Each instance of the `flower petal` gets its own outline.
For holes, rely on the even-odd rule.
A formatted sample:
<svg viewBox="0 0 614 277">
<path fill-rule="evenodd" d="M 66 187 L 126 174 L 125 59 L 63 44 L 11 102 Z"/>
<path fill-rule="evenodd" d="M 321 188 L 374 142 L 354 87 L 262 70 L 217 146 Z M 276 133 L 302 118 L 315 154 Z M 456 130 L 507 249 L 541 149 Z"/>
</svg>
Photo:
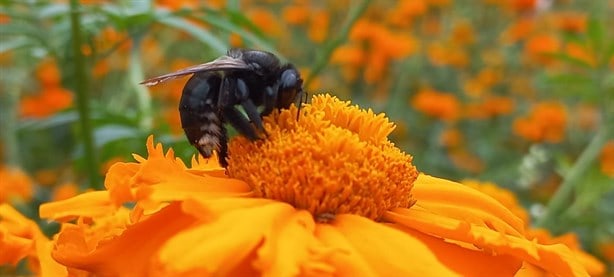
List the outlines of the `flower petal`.
<svg viewBox="0 0 614 277">
<path fill-rule="evenodd" d="M 448 242 L 443 239 L 427 235 L 418 231 L 395 224 L 391 226 L 404 232 L 411 236 L 421 240 L 437 257 L 440 263 L 463 276 L 512 276 L 518 271 L 522 264 L 521 260 L 510 255 L 493 255 L 480 250 L 476 251 L 461 247 L 454 243 Z"/>
<path fill-rule="evenodd" d="M 345 214 L 337 216 L 333 224 L 346 238 L 352 245 L 368 262 L 375 272 L 381 276 L 456 276 L 458 274 L 443 265 L 425 243 L 398 230 L 383 225 L 362 217 L 349 214 Z"/>
<path fill-rule="evenodd" d="M 61 231 L 57 239 L 52 255 L 55 260 L 67 266 L 88 271 L 97 275 L 110 276 L 142 276 L 146 274 L 150 265 L 151 257 L 167 239 L 195 222 L 195 218 L 182 212 L 180 203 L 172 203 L 148 218 L 126 228 L 121 235 L 101 241 L 92 249 L 88 245 L 85 230 L 76 226 L 66 228 Z"/>
<path fill-rule="evenodd" d="M 339 250 L 329 257 L 330 263 L 335 266 L 336 270 L 335 275 L 340 276 L 355 276 L 374 277 L 378 275 L 357 249 L 353 247 L 349 241 L 345 237 L 338 229 L 328 224 L 317 224 L 315 232 L 317 238 L 325 244 L 331 247 Z"/>
<path fill-rule="evenodd" d="M 259 259 L 256 266 L 264 276 L 296 276 L 301 275 L 320 276 L 324 274 L 330 274 L 335 271 L 332 266 L 324 261 L 324 258 L 331 253 L 331 249 L 327 249 L 315 238 L 314 233 L 316 225 L 311 214 L 305 210 L 301 210 L 294 213 L 278 218 L 277 224 L 274 225 L 271 232 L 265 239 L 264 243 L 258 252 Z"/>
<path fill-rule="evenodd" d="M 81 194 L 71 198 L 59 201 L 42 204 L 39 208 L 39 214 L 41 218 L 53 219 L 57 221 L 67 221 L 80 216 L 83 217 L 96 217 L 106 215 L 112 213 L 117 210 L 118 207 L 112 202 L 108 191 L 94 191 Z"/>
<path fill-rule="evenodd" d="M 164 273 L 174 275 L 189 272 L 207 273 L 222 276 L 228 274 L 247 257 L 248 257 L 254 248 L 261 243 L 266 234 L 270 233 L 275 220 L 293 212 L 293 208 L 285 203 L 272 202 L 268 204 L 255 207 L 236 209 L 221 214 L 211 222 L 203 223 L 186 229 L 169 239 L 160 249 L 158 261 Z M 187 206 L 188 212 L 201 209 L 207 209 L 207 202 L 187 201 L 191 203 Z"/>
<path fill-rule="evenodd" d="M 574 257 L 572 252 L 564 244 L 548 245 L 541 245 L 525 238 L 506 234 L 483 226 L 471 224 L 462 220 L 446 217 L 426 210 L 418 206 L 407 209 L 396 208 L 386 214 L 385 219 L 436 237 L 472 244 L 480 248 L 497 255 L 507 254 L 530 262 L 556 274 L 564 276 L 573 275 L 588 275 L 583 267 Z"/>
<path fill-rule="evenodd" d="M 524 229 L 525 223 L 499 202 L 491 197 L 474 189 L 468 187 L 459 183 L 423 174 L 420 174 L 415 182 L 412 191 L 414 198 L 419 200 L 415 205 L 434 213 L 468 222 L 500 231 L 507 234 L 518 235 L 524 234 Z"/>
</svg>

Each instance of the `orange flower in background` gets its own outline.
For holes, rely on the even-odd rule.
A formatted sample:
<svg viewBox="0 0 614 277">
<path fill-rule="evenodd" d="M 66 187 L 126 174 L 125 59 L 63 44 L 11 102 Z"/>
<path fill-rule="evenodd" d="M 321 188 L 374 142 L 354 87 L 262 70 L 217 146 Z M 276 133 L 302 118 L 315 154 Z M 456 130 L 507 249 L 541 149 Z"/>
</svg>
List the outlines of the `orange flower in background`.
<svg viewBox="0 0 614 277">
<path fill-rule="evenodd" d="M 26 174 L 20 169 L 4 165 L 0 165 L 0 204 L 10 202 L 11 199 L 30 200 L 33 194 L 33 183 L 30 177 Z"/>
<path fill-rule="evenodd" d="M 298 4 L 296 5 L 289 5 L 284 7 L 282 11 L 282 17 L 285 22 L 292 25 L 301 25 L 309 23 L 310 11 L 310 6 L 302 4 Z"/>
<path fill-rule="evenodd" d="M 453 121 L 459 118 L 461 110 L 461 106 L 459 101 L 454 94 L 436 91 L 431 89 L 423 89 L 418 91 L 412 99 L 410 104 L 417 110 L 427 115 L 446 121 Z"/>
<path fill-rule="evenodd" d="M 258 28 L 268 35 L 275 37 L 279 37 L 283 30 L 280 24 L 281 18 L 277 15 L 266 9 L 262 8 L 256 8 L 254 7 L 247 11 L 247 15 Z"/>
<path fill-rule="evenodd" d="M 564 138 L 567 121 L 567 114 L 565 106 L 559 102 L 543 102 L 534 106 L 526 117 L 517 118 L 513 124 L 513 131 L 518 135 L 528 140 L 536 142 L 544 141 L 554 143 L 560 142 Z"/>
<path fill-rule="evenodd" d="M 61 87 L 49 88 L 43 90 L 40 94 L 23 97 L 20 104 L 20 112 L 23 117 L 35 117 L 40 118 L 49 116 L 72 106 L 73 97 L 72 92 Z"/>
<path fill-rule="evenodd" d="M 475 37 L 476 35 L 472 25 L 466 21 L 460 21 L 455 23 L 451 32 L 451 37 L 450 39 L 452 44 L 459 46 L 464 46 L 469 45 L 474 43 L 476 38 Z"/>
<path fill-rule="evenodd" d="M 525 223 L 493 198 L 461 184 L 417 173 L 411 163 L 412 157 L 398 150 L 387 138 L 394 127 L 384 115 L 362 110 L 330 96 L 315 96 L 311 104 L 302 107 L 300 120 L 296 121 L 297 107 L 265 117 L 268 139 L 253 142 L 241 137 L 231 140 L 228 173 L 235 178 L 228 178 L 215 160 L 194 160 L 191 167 L 185 166 L 170 150 L 167 154 L 149 138 L 147 159 L 136 155 L 137 163 L 118 163 L 110 169 L 105 182 L 106 191 L 88 192 L 67 200 L 41 205 L 41 217 L 59 220 L 78 218 L 77 223 L 64 223 L 51 255 L 70 270 L 82 270 L 99 275 L 217 275 L 240 276 L 266 275 L 279 276 L 298 275 L 385 276 L 514 275 L 528 267 L 558 275 L 587 275 L 586 270 L 565 244 L 540 244 L 525 238 Z M 127 202 L 132 203 L 130 211 L 121 205 Z"/>
<path fill-rule="evenodd" d="M 405 33 L 392 31 L 384 25 L 380 23 L 370 20 L 360 19 L 352 28 L 350 32 L 350 43 L 342 47 L 333 54 L 332 63 L 340 64 L 345 68 L 343 73 L 350 77 L 354 77 L 354 73 L 357 69 L 356 62 L 362 62 L 361 66 L 364 72 L 363 77 L 368 84 L 373 84 L 382 79 L 387 71 L 390 63 L 396 60 L 408 57 L 416 52 L 419 46 L 417 40 L 411 36 Z"/>
<path fill-rule="evenodd" d="M 179 10 L 185 8 L 192 9 L 198 6 L 198 1 L 196 0 L 185 0 L 181 1 L 165 0 L 156 0 L 155 3 L 156 6 L 159 6 L 167 8 L 171 10 Z"/>
<path fill-rule="evenodd" d="M 585 33 L 587 26 L 587 14 L 583 13 L 573 12 L 562 12 L 564 13 L 555 14 L 554 22 L 557 28 L 563 31 L 574 33 Z"/>
<path fill-rule="evenodd" d="M 43 61 L 38 65 L 36 69 L 35 74 L 40 83 L 42 87 L 59 87 L 61 82 L 61 74 L 59 69 L 55 61 L 56 60 L 48 59 Z"/>
<path fill-rule="evenodd" d="M 507 0 L 512 10 L 518 12 L 526 12 L 533 11 L 536 7 L 537 1 L 539 0 Z"/>
<path fill-rule="evenodd" d="M 524 49 L 524 56 L 528 61 L 533 62 L 540 64 L 546 65 L 550 64 L 554 61 L 553 57 L 549 56 L 550 54 L 554 54 L 559 52 L 561 48 L 561 43 L 558 38 L 550 34 L 542 34 L 534 36 L 527 40 Z"/>
<path fill-rule="evenodd" d="M 388 22 L 395 26 L 405 27 L 409 27 L 413 22 L 415 18 L 423 15 L 427 13 L 428 7 L 426 1 L 422 0 L 402 0 L 397 2 L 395 8 L 390 9 L 387 18 Z"/>
<path fill-rule="evenodd" d="M 498 83 L 503 79 L 503 75 L 501 71 L 493 68 L 483 68 L 475 77 L 470 79 L 466 81 L 463 87 L 465 91 L 469 96 L 476 97 L 481 97 L 485 95 L 488 90 Z"/>
<path fill-rule="evenodd" d="M 512 23 L 502 34 L 501 38 L 503 42 L 508 43 L 515 43 L 519 41 L 527 38 L 536 28 L 536 24 L 535 19 L 530 17 L 520 18 Z"/>
<path fill-rule="evenodd" d="M 603 173 L 611 177 L 614 177 L 614 140 L 611 140 L 606 143 L 601 151 L 600 158 L 600 168 Z"/>
<path fill-rule="evenodd" d="M 565 51 L 567 55 L 588 65 L 594 67 L 597 65 L 597 59 L 594 54 L 592 54 L 586 45 L 582 45 L 578 43 L 570 42 L 565 45 Z"/>
<path fill-rule="evenodd" d="M 513 111 L 515 107 L 515 103 L 513 98 L 502 96 L 487 96 L 478 101 L 464 105 L 464 116 L 468 118 L 475 119 L 486 119 L 490 118 L 509 114 Z"/>
<path fill-rule="evenodd" d="M 328 34 L 328 31 L 330 23 L 330 16 L 327 10 L 317 10 L 312 12 L 311 18 L 308 31 L 308 36 L 311 41 L 319 43 L 323 42 L 326 38 Z"/>
<path fill-rule="evenodd" d="M 429 60 L 433 65 L 440 66 L 451 66 L 457 68 L 457 69 L 464 68 L 469 64 L 469 58 L 465 49 L 456 46 L 451 44 L 446 44 L 439 42 L 434 42 L 428 45 L 426 53 Z"/>
<path fill-rule="evenodd" d="M 0 266 L 12 265 L 13 267 L 24 258 L 28 260 L 28 265 L 31 271 L 41 276 L 66 276 L 67 272 L 65 267 L 59 264 L 49 255 L 52 248 L 52 243 L 40 230 L 35 222 L 25 217 L 11 206 L 5 203 L 0 204 L 0 250 Z"/>
<path fill-rule="evenodd" d="M 52 201 L 58 201 L 67 199 L 75 196 L 79 193 L 79 189 L 77 184 L 72 183 L 65 183 L 60 185 L 53 188 L 52 196 L 51 197 Z"/>
</svg>

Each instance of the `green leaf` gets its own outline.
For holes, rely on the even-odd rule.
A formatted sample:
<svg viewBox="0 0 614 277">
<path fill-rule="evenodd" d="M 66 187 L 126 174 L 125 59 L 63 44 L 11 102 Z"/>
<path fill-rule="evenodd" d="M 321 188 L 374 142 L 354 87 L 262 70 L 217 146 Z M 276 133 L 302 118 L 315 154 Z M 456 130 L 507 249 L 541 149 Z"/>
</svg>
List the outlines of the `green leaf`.
<svg viewBox="0 0 614 277">
<path fill-rule="evenodd" d="M 165 25 L 184 31 L 210 47 L 221 54 L 225 53 L 228 49 L 228 45 L 219 39 L 208 31 L 184 19 L 172 16 L 167 16 L 168 14 L 158 10 L 155 15 L 155 19 L 159 22 Z"/>
<path fill-rule="evenodd" d="M 17 49 L 26 47 L 32 45 L 32 41 L 31 40 L 24 37 L 19 37 L 5 41 L 1 44 L 0 45 L 0 53 L 2 53 Z"/>
<path fill-rule="evenodd" d="M 94 132 L 94 141 L 97 148 L 101 147 L 111 142 L 124 139 L 131 139 L 140 135 L 140 132 L 138 128 L 131 126 L 122 125 L 114 124 L 109 124 L 96 128 Z"/>
<path fill-rule="evenodd" d="M 604 37 L 605 32 L 604 27 L 598 19 L 594 18 L 590 18 L 588 23 L 587 30 L 587 34 L 590 44 L 592 47 L 594 52 L 600 53 L 603 48 Z"/>
<path fill-rule="evenodd" d="M 235 33 L 249 43 L 257 46 L 257 48 L 268 51 L 274 54 L 283 59 L 285 58 L 278 53 L 275 49 L 269 42 L 254 34 L 246 31 L 241 26 L 234 23 L 228 20 L 223 17 L 219 16 L 209 13 L 202 17 L 193 17 L 194 19 L 202 21 L 207 23 L 217 28 L 228 32 Z"/>
</svg>

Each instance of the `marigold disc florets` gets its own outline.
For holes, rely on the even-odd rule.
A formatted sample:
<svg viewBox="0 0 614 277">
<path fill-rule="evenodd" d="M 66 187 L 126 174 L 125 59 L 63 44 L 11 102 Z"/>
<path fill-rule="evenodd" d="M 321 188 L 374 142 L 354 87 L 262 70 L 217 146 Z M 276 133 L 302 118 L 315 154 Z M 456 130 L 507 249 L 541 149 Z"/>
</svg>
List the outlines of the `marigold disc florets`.
<svg viewBox="0 0 614 277">
<path fill-rule="evenodd" d="M 397 207 L 409 207 L 415 202 L 410 194 L 413 184 L 419 173 L 411 163 L 412 157 L 397 148 L 387 139 L 387 135 L 394 129 L 394 125 L 382 114 L 376 115 L 370 110 L 366 111 L 330 96 L 314 96 L 311 104 L 305 105 L 301 110 L 300 120 L 296 120 L 297 107 L 293 107 L 268 116 L 264 119 L 268 134 L 268 138 L 252 142 L 242 136 L 232 140 L 229 146 L 229 164 L 228 171 L 231 177 L 246 181 L 253 189 L 257 197 L 267 198 L 287 202 L 300 209 L 307 209 L 318 219 L 327 220 L 333 215 L 347 213 L 355 214 L 374 219 L 380 218 L 386 210 Z"/>
</svg>

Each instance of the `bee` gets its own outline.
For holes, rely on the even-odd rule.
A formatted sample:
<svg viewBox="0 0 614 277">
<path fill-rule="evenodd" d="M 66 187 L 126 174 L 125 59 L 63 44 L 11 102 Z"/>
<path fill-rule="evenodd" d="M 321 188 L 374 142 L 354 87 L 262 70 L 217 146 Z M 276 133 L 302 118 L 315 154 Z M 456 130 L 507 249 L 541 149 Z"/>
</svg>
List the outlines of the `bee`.
<svg viewBox="0 0 614 277">
<path fill-rule="evenodd" d="M 265 51 L 245 49 L 230 49 L 226 54 L 212 61 L 179 70 L 175 72 L 148 79 L 140 83 L 146 86 L 153 86 L 185 75 L 194 74 L 184 86 L 179 105 L 181 124 L 187 138 L 203 157 L 210 158 L 215 150 L 218 154 L 219 162 L 223 167 L 227 167 L 227 150 L 228 135 L 225 125 L 228 123 L 242 135 L 254 141 L 267 135 L 263 125 L 262 117 L 269 114 L 275 109 L 289 108 L 294 102 L 300 107 L 306 94 L 303 90 L 303 81 L 297 69 L 290 63 L 283 64 L 274 54 Z"/>
</svg>

